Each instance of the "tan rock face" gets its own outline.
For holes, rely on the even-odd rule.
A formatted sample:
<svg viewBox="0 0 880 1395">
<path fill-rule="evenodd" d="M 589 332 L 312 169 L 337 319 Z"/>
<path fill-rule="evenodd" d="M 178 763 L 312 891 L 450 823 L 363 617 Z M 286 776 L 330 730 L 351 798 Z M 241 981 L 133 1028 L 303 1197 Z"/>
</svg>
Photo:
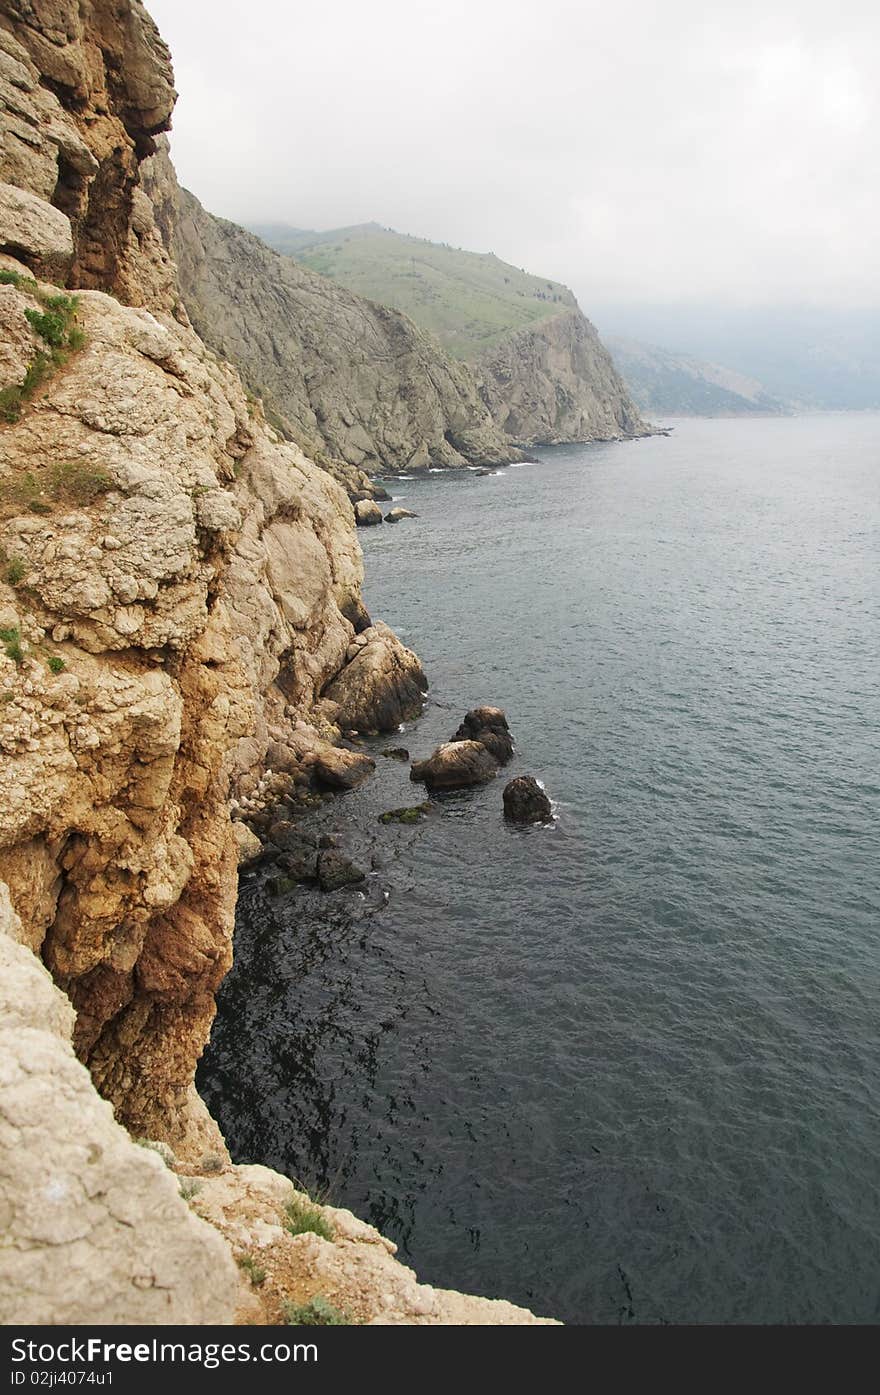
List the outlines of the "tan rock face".
<svg viewBox="0 0 880 1395">
<path fill-rule="evenodd" d="M 345 492 L 295 448 L 277 441 L 251 410 L 235 372 L 216 361 L 191 329 L 93 291 L 80 293 L 78 319 L 86 344 L 56 369 L 16 424 L 0 429 L 0 603 L 11 638 L 0 652 L 0 869 L 11 884 L 26 943 L 40 953 L 77 1008 L 76 1047 L 100 1088 L 133 1130 L 201 1149 L 207 1127 L 193 1104 L 191 1077 L 214 1015 L 214 993 L 230 964 L 237 856 L 228 816 L 229 781 L 252 782 L 270 773 L 269 746 L 303 726 L 294 766 L 339 781 L 348 754 L 332 755 L 330 722 L 360 720 L 365 701 L 395 724 L 416 661 L 386 628 L 354 634 L 366 618 L 360 599 L 362 560 Z M 24 311 L 39 304 L 27 283 L 1 287 L 8 321 L 22 331 L 11 343 L 12 362 L 36 348 Z M 332 703 L 322 696 L 336 682 Z"/>
<path fill-rule="evenodd" d="M 140 160 L 153 151 L 153 135 L 168 128 L 175 97 L 169 54 L 153 23 L 138 0 L 91 0 L 87 7 L 76 0 L 51 0 L 38 6 L 16 2 L 6 7 L 0 21 L 0 178 L 47 201 L 69 219 L 73 256 L 64 264 L 25 257 L 32 269 L 75 286 L 108 289 L 129 302 L 170 308 L 176 296 L 173 268 L 154 226 L 151 208 L 144 199 L 137 201 Z M 19 255 L 24 248 L 0 234 L 0 243 Z"/>
</svg>

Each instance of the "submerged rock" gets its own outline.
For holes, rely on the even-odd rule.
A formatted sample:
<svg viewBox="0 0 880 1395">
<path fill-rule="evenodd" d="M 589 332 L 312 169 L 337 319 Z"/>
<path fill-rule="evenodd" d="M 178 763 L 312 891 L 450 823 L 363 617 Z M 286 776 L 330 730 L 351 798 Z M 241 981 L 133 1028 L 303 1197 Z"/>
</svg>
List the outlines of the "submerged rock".
<svg viewBox="0 0 880 1395">
<path fill-rule="evenodd" d="M 316 840 L 313 835 L 300 830 L 296 824 L 288 821 L 279 821 L 270 827 L 269 834 L 270 844 L 275 853 L 275 861 L 295 882 L 312 881 L 317 877 L 316 866 L 318 853 Z"/>
<path fill-rule="evenodd" d="M 386 748 L 379 752 L 380 755 L 386 758 L 404 762 L 410 760 L 410 754 L 408 749 L 403 747 L 397 747 L 393 748 Z"/>
<path fill-rule="evenodd" d="M 378 821 L 385 825 L 394 823 L 405 824 L 414 824 L 419 822 L 430 813 L 431 807 L 429 803 L 423 803 L 419 805 L 399 808 L 387 811 L 378 817 Z"/>
<path fill-rule="evenodd" d="M 378 504 L 371 500 L 359 500 L 354 506 L 356 524 L 361 527 L 379 525 L 383 522 L 382 512 Z"/>
<path fill-rule="evenodd" d="M 458 729 L 451 738 L 451 742 L 479 741 L 501 765 L 512 759 L 514 744 L 503 709 L 491 706 L 481 706 L 468 712 Z"/>
<path fill-rule="evenodd" d="M 470 740 L 443 743 L 425 760 L 413 763 L 410 777 L 413 781 L 425 783 L 429 789 L 447 789 L 462 788 L 488 782 L 497 774 L 498 763 L 481 742 Z"/>
<path fill-rule="evenodd" d="M 356 885 L 366 880 L 366 873 L 338 851 L 331 849 L 320 851 L 317 862 L 317 876 L 319 885 L 322 891 L 328 892 L 336 890 L 348 885 Z"/>
<path fill-rule="evenodd" d="M 506 819 L 521 824 L 546 822 L 552 820 L 552 809 L 551 802 L 537 779 L 531 776 L 522 776 L 512 779 L 505 787 L 503 793 L 504 815 Z"/>
<path fill-rule="evenodd" d="M 416 518 L 420 515 L 399 506 L 389 511 L 385 516 L 385 522 L 395 523 L 405 518 Z"/>
</svg>

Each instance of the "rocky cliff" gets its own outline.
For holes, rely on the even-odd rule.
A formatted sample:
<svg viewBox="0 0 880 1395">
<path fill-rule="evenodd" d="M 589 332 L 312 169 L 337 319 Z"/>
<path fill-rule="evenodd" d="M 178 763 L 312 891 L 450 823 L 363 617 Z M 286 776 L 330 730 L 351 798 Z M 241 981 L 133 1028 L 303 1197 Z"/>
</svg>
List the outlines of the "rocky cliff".
<svg viewBox="0 0 880 1395">
<path fill-rule="evenodd" d="M 350 503 L 340 486 L 270 428 L 233 369 L 216 358 L 193 330 L 179 301 L 175 271 L 137 178 L 174 105 L 167 51 L 138 0 L 56 0 L 36 8 L 22 0 L 0 13 L 0 623 L 0 881 L 2 988 L 0 995 L 0 1321 L 223 1321 L 242 1311 L 265 1322 L 289 1299 L 325 1291 L 329 1270 L 349 1274 L 344 1223 L 316 1257 L 283 1228 L 287 1180 L 232 1168 L 217 1129 L 196 1095 L 192 1077 L 214 1015 L 214 993 L 231 961 L 238 842 L 229 809 L 290 794 L 348 756 L 332 746 L 344 727 L 395 724 L 418 711 L 425 681 L 416 658 L 363 610 L 362 565 Z M 281 1258 L 261 1305 L 233 1262 L 243 1245 L 276 1249 Z M 384 1321 L 449 1320 L 449 1309 L 419 1296 L 390 1305 Z M 361 1318 L 382 1320 L 378 1296 L 368 1284 L 351 1306 Z M 205 1224 L 190 1213 L 194 1172 L 203 1178 Z M 163 1141 L 159 1159 L 136 1146 L 131 1136 Z M 190 1179 L 179 1184 L 160 1158 Z M 268 1188 L 261 1211 L 250 1194 Z"/>
<path fill-rule="evenodd" d="M 499 427 L 516 443 L 525 447 L 560 443 L 618 439 L 650 434 L 598 333 L 577 306 L 513 334 L 473 364 L 483 397 Z"/>
<path fill-rule="evenodd" d="M 355 494 L 365 497 L 371 492 L 363 474 L 497 464 L 521 457 L 494 424 L 467 368 L 455 362 L 401 313 L 365 299 L 298 265 L 234 224 L 210 215 L 186 190 L 168 199 L 169 181 L 160 156 L 148 170 L 149 189 L 162 188 L 163 227 L 178 267 L 183 298 L 193 323 L 206 342 L 240 369 L 251 390 L 263 396 L 277 425 Z"/>
<path fill-rule="evenodd" d="M 525 446 L 642 436 L 648 430 L 592 324 L 583 315 L 572 292 L 563 285 L 506 263 L 491 253 L 477 253 L 398 233 L 374 223 L 316 233 L 277 224 L 265 226 L 263 235 L 276 248 L 353 291 L 403 311 L 457 359 L 472 369 L 495 421 L 508 438 Z"/>
</svg>

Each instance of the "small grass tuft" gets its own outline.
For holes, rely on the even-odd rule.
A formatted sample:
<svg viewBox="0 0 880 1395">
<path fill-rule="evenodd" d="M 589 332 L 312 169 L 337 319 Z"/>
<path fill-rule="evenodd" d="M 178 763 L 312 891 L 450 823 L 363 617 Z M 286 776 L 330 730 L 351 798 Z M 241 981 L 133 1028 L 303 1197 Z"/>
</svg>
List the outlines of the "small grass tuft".
<svg viewBox="0 0 880 1395">
<path fill-rule="evenodd" d="M 14 587 L 18 586 L 24 579 L 29 571 L 27 565 L 22 558 L 14 558 L 10 562 L 6 569 L 5 575 L 5 579 L 8 584 Z"/>
<path fill-rule="evenodd" d="M 181 1178 L 179 1185 L 179 1189 L 181 1197 L 188 1202 L 194 1198 L 199 1193 L 202 1185 L 200 1181 L 194 1178 Z"/>
<path fill-rule="evenodd" d="M 267 1276 L 267 1272 L 254 1258 L 251 1254 L 245 1253 L 237 1258 L 238 1265 L 247 1276 L 254 1287 L 259 1287 L 263 1285 Z"/>
<path fill-rule="evenodd" d="M 50 656 L 47 660 L 47 666 L 53 674 L 60 674 L 65 670 L 66 666 L 64 659 L 58 656 Z"/>
<path fill-rule="evenodd" d="M 284 1305 L 284 1320 L 287 1325 L 298 1326 L 329 1325 L 352 1325 L 352 1319 L 347 1312 L 336 1307 L 322 1296 L 318 1295 L 305 1304 L 297 1305 L 289 1303 Z"/>
<path fill-rule="evenodd" d="M 37 292 L 37 283 L 31 278 L 13 270 L 4 268 L 0 270 L 0 285 L 11 285 L 17 288 L 24 289 L 33 294 Z"/>
<path fill-rule="evenodd" d="M 21 641 L 20 630 L 16 627 L 0 629 L 0 640 L 3 644 L 6 656 L 18 665 L 23 663 L 25 656 Z"/>
<path fill-rule="evenodd" d="M 51 473 L 51 489 L 56 500 L 75 504 L 86 505 L 94 503 L 97 498 L 114 488 L 114 481 L 102 471 L 78 462 L 59 462 L 53 465 Z"/>
<path fill-rule="evenodd" d="M 50 294 L 39 289 L 37 283 L 10 271 L 0 272 L 0 283 L 13 285 L 32 294 L 43 307 L 42 311 L 31 306 L 24 310 L 25 317 L 37 335 L 45 341 L 49 351 L 39 351 L 29 366 L 21 383 L 10 385 L 0 390 L 0 419 L 8 424 L 19 422 L 25 404 L 31 400 L 50 374 L 56 371 L 66 363 L 70 353 L 84 347 L 86 341 L 84 333 L 74 322 L 79 302 L 76 297 L 63 294 Z"/>
<path fill-rule="evenodd" d="M 24 313 L 26 318 L 36 333 L 46 341 L 52 348 L 60 348 L 66 343 L 66 320 L 63 314 L 53 310 L 42 312 L 32 308 L 27 308 Z"/>
<path fill-rule="evenodd" d="M 292 1236 L 311 1232 L 330 1242 L 334 1239 L 333 1229 L 324 1216 L 320 1208 L 312 1202 L 295 1197 L 285 1206 L 286 1218 L 284 1224 L 285 1228 Z"/>
</svg>

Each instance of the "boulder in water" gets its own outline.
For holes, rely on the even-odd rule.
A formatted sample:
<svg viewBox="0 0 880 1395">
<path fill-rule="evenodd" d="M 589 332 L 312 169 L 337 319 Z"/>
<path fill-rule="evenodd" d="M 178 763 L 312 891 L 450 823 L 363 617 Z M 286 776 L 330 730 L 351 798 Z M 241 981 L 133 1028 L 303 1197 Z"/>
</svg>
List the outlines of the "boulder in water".
<svg viewBox="0 0 880 1395">
<path fill-rule="evenodd" d="M 372 526 L 383 523 L 383 517 L 381 509 L 373 499 L 363 499 L 355 503 L 354 508 L 356 524 L 361 527 Z"/>
<path fill-rule="evenodd" d="M 312 769 L 320 783 L 332 789 L 349 790 L 361 783 L 375 770 L 375 761 L 364 753 L 327 745 L 316 755 Z"/>
<path fill-rule="evenodd" d="M 537 779 L 531 776 L 521 776 L 513 779 L 505 786 L 503 793 L 504 815 L 506 819 L 519 824 L 530 824 L 550 821 L 552 817 L 552 809 L 551 802 Z"/>
<path fill-rule="evenodd" d="M 418 514 L 398 506 L 389 511 L 385 516 L 385 522 L 395 523 L 405 518 L 417 518 Z"/>
<path fill-rule="evenodd" d="M 463 740 L 443 743 L 426 760 L 414 762 L 411 768 L 411 780 L 424 783 L 429 789 L 448 789 L 463 788 L 488 782 L 497 774 L 498 763 L 481 742 L 470 740 Z"/>
<path fill-rule="evenodd" d="M 468 712 L 460 726 L 450 740 L 454 742 L 479 741 L 501 765 L 512 759 L 514 744 L 503 709 L 491 706 L 481 706 Z"/>
</svg>

